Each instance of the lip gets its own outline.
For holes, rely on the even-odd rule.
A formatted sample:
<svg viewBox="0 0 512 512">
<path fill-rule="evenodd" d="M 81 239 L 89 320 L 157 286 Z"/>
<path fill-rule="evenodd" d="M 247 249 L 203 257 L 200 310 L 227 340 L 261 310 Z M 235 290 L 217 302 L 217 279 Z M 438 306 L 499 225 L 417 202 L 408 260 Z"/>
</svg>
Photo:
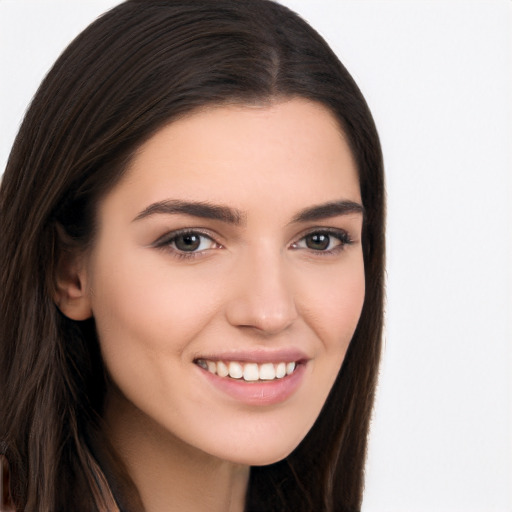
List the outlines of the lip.
<svg viewBox="0 0 512 512">
<path fill-rule="evenodd" d="M 253 363 L 262 364 L 266 363 L 295 362 L 306 362 L 310 358 L 300 350 L 293 348 L 273 350 L 263 349 L 237 351 L 229 351 L 210 353 L 202 353 L 193 359 L 195 360 L 202 359 L 214 361 L 234 361 L 242 363 Z"/>
<path fill-rule="evenodd" d="M 229 377 L 221 377 L 206 370 L 195 364 L 197 369 L 209 384 L 213 386 L 224 394 L 241 403 L 254 406 L 267 406 L 281 403 L 288 399 L 299 387 L 303 380 L 307 363 L 303 358 L 303 362 L 299 362 L 294 372 L 288 376 L 270 381 L 247 382 L 242 379 L 233 379 Z M 229 360 L 257 362 L 271 362 L 270 360 L 252 359 L 249 360 L 225 358 Z M 223 360 L 220 356 L 217 360 Z M 299 361 L 298 359 L 289 359 L 291 360 Z M 233 358 L 232 352 L 229 357 Z M 285 362 L 282 358 L 280 361 Z"/>
</svg>

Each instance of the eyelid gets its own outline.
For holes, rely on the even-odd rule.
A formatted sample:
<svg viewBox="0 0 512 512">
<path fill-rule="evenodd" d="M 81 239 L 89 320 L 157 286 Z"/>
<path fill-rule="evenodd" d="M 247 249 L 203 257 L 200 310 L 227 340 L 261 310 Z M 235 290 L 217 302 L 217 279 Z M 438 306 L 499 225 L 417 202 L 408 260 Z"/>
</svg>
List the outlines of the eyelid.
<svg viewBox="0 0 512 512">
<path fill-rule="evenodd" d="M 170 231 L 161 236 L 155 241 L 150 245 L 153 247 L 159 247 L 167 245 L 171 242 L 176 238 L 182 235 L 192 234 L 196 234 L 202 236 L 211 240 L 219 245 L 222 245 L 217 240 L 215 235 L 210 232 L 212 231 L 201 228 L 197 228 L 182 228 Z"/>
<path fill-rule="evenodd" d="M 330 227 L 331 226 L 315 226 L 305 230 L 290 243 L 288 247 L 294 250 L 305 250 L 312 254 L 325 256 L 332 255 L 343 250 L 348 246 L 356 242 L 346 229 Z M 219 237 L 208 229 L 196 227 L 188 228 L 188 227 L 170 231 L 161 236 L 149 246 L 156 248 L 169 251 L 174 256 L 178 258 L 186 258 L 191 259 L 203 256 L 214 248 L 191 251 L 184 251 L 172 246 L 173 241 L 180 236 L 192 234 L 206 238 L 216 245 L 215 249 L 224 248 L 222 243 L 218 242 Z M 331 249 L 323 250 L 304 247 L 297 247 L 297 244 L 308 236 L 323 233 L 335 237 L 341 242 Z"/>
<path fill-rule="evenodd" d="M 293 246 L 306 238 L 307 236 L 319 233 L 324 233 L 332 236 L 340 240 L 340 244 L 332 249 L 323 251 L 306 248 L 305 249 L 317 254 L 331 254 L 339 250 L 343 250 L 348 245 L 355 243 L 354 239 L 346 229 L 320 226 L 316 226 L 312 228 L 309 228 L 298 236 L 295 239 L 290 245 L 291 249 L 301 249 Z"/>
</svg>

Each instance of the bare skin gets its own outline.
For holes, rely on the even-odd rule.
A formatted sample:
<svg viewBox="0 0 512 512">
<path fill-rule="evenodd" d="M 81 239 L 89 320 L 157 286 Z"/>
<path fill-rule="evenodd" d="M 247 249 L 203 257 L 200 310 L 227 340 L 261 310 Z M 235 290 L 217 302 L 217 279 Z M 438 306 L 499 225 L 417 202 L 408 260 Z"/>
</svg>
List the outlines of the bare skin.
<svg viewBox="0 0 512 512">
<path fill-rule="evenodd" d="M 105 412 L 109 436 L 139 492 L 146 512 L 207 510 L 212 512 L 243 511 L 250 466 L 271 464 L 288 456 L 312 427 L 337 376 L 361 313 L 365 288 L 361 235 L 363 215 L 357 170 L 348 145 L 334 117 L 324 107 L 300 98 L 263 106 L 222 106 L 194 113 L 161 129 L 140 148 L 124 176 L 99 204 L 99 229 L 91 251 L 62 266 L 57 301 L 64 314 L 76 320 L 95 318 L 104 363 L 115 386 L 109 393 Z"/>
<path fill-rule="evenodd" d="M 124 398 L 117 389 L 112 389 L 108 394 L 106 421 L 109 428 L 108 435 L 116 451 L 121 454 L 124 462 L 138 490 L 146 512 L 166 511 L 195 512 L 199 510 L 207 510 L 213 512 L 243 512 L 249 475 L 249 467 L 214 458 L 186 444 L 176 437 L 172 437 Z M 162 439 L 168 439 L 168 443 L 162 443 Z"/>
</svg>

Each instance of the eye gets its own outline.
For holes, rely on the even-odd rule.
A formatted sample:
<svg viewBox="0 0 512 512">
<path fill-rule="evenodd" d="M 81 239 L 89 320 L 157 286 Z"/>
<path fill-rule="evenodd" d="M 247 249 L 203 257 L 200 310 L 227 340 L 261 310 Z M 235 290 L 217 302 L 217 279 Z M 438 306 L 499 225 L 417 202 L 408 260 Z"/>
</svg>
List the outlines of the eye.
<svg viewBox="0 0 512 512">
<path fill-rule="evenodd" d="M 348 233 L 342 230 L 317 230 L 319 231 L 310 232 L 292 245 L 292 249 L 305 249 L 317 252 L 331 253 L 338 250 L 342 250 L 344 246 L 353 243 Z"/>
<path fill-rule="evenodd" d="M 170 245 L 172 245 L 177 249 L 184 252 L 193 252 L 208 249 L 213 242 L 211 239 L 203 235 L 196 233 L 183 233 L 173 238 Z"/>
<path fill-rule="evenodd" d="M 169 233 L 165 235 L 155 242 L 154 246 L 161 248 L 168 248 L 177 253 L 184 256 L 188 255 L 192 256 L 193 254 L 200 253 L 207 250 L 222 247 L 218 243 L 209 236 L 203 233 L 196 231 L 187 230 L 185 231 L 181 231 Z"/>
</svg>

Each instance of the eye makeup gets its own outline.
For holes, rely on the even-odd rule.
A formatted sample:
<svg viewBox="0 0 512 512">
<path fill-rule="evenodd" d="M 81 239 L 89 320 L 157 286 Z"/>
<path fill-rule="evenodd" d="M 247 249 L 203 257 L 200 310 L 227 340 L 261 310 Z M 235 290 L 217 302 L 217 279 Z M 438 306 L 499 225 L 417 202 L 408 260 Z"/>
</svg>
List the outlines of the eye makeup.
<svg viewBox="0 0 512 512">
<path fill-rule="evenodd" d="M 152 244 L 152 247 L 168 251 L 174 257 L 181 259 L 192 259 L 204 256 L 212 250 L 223 249 L 223 245 L 216 241 L 210 232 L 197 228 L 183 228 L 165 234 Z M 354 242 L 348 232 L 340 228 L 318 227 L 309 230 L 288 246 L 293 251 L 304 250 L 315 256 L 331 256 L 339 253 Z"/>
<path fill-rule="evenodd" d="M 214 239 L 211 234 L 199 229 L 184 228 L 179 230 L 169 232 L 159 238 L 156 242 L 152 244 L 152 247 L 169 251 L 174 257 L 182 259 L 190 259 L 202 256 L 209 251 L 213 249 L 221 249 L 224 247 Z"/>
<path fill-rule="evenodd" d="M 318 227 L 310 230 L 290 246 L 294 250 L 307 250 L 316 255 L 334 255 L 345 249 L 345 247 L 354 243 L 351 237 L 347 231 L 337 228 Z"/>
</svg>

